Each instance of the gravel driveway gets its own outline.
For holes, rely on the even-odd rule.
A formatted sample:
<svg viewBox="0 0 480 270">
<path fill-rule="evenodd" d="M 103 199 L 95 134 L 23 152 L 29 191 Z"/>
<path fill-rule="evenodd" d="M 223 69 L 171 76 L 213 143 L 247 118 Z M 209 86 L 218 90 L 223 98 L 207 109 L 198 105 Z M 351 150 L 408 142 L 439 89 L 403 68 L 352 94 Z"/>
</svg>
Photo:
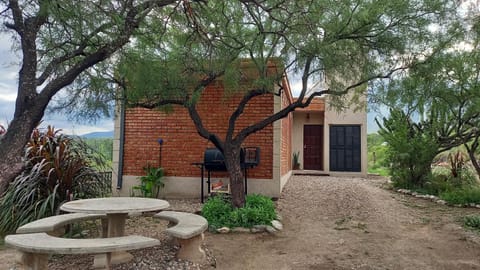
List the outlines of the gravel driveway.
<svg viewBox="0 0 480 270">
<path fill-rule="evenodd" d="M 473 213 L 480 214 L 480 209 L 453 208 L 392 192 L 381 187 L 386 183 L 384 178 L 375 178 L 370 179 L 315 176 L 295 176 L 290 179 L 277 203 L 277 209 L 283 218 L 284 230 L 275 235 L 263 234 L 206 234 L 206 246 L 211 257 L 212 266 L 203 266 L 204 269 L 259 269 L 263 270 L 276 269 L 432 269 L 480 269 L 480 237 L 478 233 L 471 232 L 462 228 L 459 221 L 461 217 Z M 133 252 L 137 259 L 127 264 L 117 266 L 113 269 L 199 269 L 198 265 L 174 259 L 176 249 L 170 238 L 162 233 L 167 222 L 154 220 L 150 218 L 131 219 L 127 223 L 127 233 L 135 233 L 158 238 L 162 243 L 161 247 L 147 249 Z M 91 269 L 91 256 L 57 256 L 52 259 L 50 265 L 52 269 Z M 197 200 L 171 200 L 172 209 L 193 212 L 199 210 L 201 206 Z M 13 260 L 10 250 L 2 250 L 0 254 L 0 269 L 6 269 Z"/>
</svg>

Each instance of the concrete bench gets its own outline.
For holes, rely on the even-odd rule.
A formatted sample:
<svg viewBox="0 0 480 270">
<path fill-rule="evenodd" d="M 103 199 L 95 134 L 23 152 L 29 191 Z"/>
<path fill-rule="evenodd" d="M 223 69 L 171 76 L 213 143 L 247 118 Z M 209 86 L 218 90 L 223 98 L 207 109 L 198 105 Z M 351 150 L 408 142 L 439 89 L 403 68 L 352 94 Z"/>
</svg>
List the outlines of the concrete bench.
<svg viewBox="0 0 480 270">
<path fill-rule="evenodd" d="M 22 263 L 26 269 L 39 270 L 43 270 L 48 269 L 48 258 L 50 254 L 106 254 L 106 261 L 105 265 L 106 269 L 111 269 L 111 256 L 112 252 L 131 250 L 145 248 L 155 246 L 160 244 L 159 240 L 151 238 L 135 235 L 107 238 L 83 239 L 71 239 L 55 237 L 46 233 L 30 233 L 26 234 L 18 234 L 5 236 L 5 244 L 19 250 L 22 254 Z"/>
<path fill-rule="evenodd" d="M 194 214 L 182 212 L 168 211 L 163 211 L 153 216 L 156 218 L 167 220 L 175 224 L 175 225 L 166 229 L 167 234 L 171 235 L 177 240 L 180 245 L 180 249 L 177 255 L 179 259 L 184 259 L 198 263 L 204 263 L 206 260 L 206 256 L 205 252 L 201 246 L 204 238 L 204 232 L 208 227 L 208 222 L 204 217 Z"/>
<path fill-rule="evenodd" d="M 98 219 L 102 219 L 103 236 L 106 236 L 106 225 L 107 227 L 106 219 L 106 215 L 102 214 L 71 213 L 69 214 L 57 215 L 44 218 L 31 222 L 20 227 L 16 231 L 16 233 L 19 234 L 34 233 L 45 232 L 51 235 L 60 236 L 64 234 L 64 230 L 65 226 L 73 223 L 82 221 Z"/>
</svg>

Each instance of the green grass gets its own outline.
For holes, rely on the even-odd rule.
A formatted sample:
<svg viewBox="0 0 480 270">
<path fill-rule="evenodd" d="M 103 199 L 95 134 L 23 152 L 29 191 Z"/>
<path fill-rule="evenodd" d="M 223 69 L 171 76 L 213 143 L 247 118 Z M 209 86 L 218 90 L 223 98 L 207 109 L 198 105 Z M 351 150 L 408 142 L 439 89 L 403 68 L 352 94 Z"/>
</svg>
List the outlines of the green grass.
<svg viewBox="0 0 480 270">
<path fill-rule="evenodd" d="M 368 168 L 368 173 L 373 174 L 377 174 L 383 176 L 389 176 L 389 173 L 387 168 L 385 167 L 370 167 L 372 168 Z"/>
</svg>

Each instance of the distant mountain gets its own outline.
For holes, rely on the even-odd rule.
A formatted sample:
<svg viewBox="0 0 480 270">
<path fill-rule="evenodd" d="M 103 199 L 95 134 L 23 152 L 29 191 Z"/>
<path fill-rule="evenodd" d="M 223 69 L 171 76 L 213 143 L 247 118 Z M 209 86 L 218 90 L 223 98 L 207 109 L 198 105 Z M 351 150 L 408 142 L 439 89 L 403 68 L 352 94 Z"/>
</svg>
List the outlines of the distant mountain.
<svg viewBox="0 0 480 270">
<path fill-rule="evenodd" d="M 79 137 L 86 138 L 113 138 L 114 135 L 114 131 L 108 131 L 104 132 L 93 132 L 82 135 Z"/>
</svg>

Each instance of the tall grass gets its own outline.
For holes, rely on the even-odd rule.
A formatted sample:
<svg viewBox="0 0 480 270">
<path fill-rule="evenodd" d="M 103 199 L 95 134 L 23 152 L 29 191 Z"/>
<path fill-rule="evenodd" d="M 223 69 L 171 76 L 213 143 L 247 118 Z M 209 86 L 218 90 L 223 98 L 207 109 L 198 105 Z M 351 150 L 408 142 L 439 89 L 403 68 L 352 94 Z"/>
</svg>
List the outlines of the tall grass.
<svg viewBox="0 0 480 270">
<path fill-rule="evenodd" d="M 89 165 L 94 163 L 101 164 L 97 157 L 89 154 L 88 147 L 81 141 L 63 135 L 52 127 L 48 127 L 45 132 L 35 129 L 25 149 L 25 169 L 9 186 L 0 201 L 0 234 L 13 232 L 20 226 L 37 219 L 57 214 L 62 203 L 75 198 L 89 198 L 107 195 L 109 187 L 102 179 L 102 175 Z"/>
</svg>

